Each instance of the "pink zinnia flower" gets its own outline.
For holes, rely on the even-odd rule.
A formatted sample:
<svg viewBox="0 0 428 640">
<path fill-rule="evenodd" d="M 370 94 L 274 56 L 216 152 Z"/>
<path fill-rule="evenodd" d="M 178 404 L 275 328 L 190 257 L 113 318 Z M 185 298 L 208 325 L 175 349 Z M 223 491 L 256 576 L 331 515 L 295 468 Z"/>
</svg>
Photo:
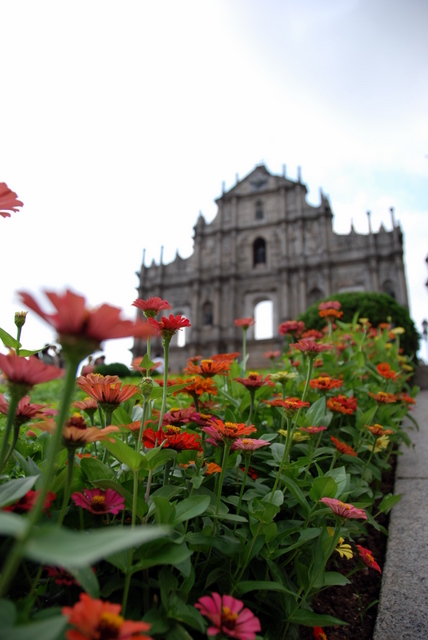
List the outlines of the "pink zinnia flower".
<svg viewBox="0 0 428 640">
<path fill-rule="evenodd" d="M 251 317 L 247 317 L 245 318 L 235 319 L 234 322 L 235 326 L 241 327 L 243 330 L 247 330 L 251 326 L 255 325 L 255 319 Z"/>
<path fill-rule="evenodd" d="M 244 603 L 229 595 L 220 596 L 218 593 L 214 593 L 210 596 L 202 596 L 194 606 L 200 611 L 202 615 L 208 618 L 212 624 L 207 630 L 209 636 L 221 634 L 240 640 L 254 640 L 257 632 L 261 630 L 260 620 L 247 608 L 244 608 Z"/>
<path fill-rule="evenodd" d="M 284 322 L 279 325 L 278 331 L 280 335 L 292 334 L 296 336 L 301 335 L 305 329 L 305 325 L 303 321 L 290 320 Z"/>
<path fill-rule="evenodd" d="M 339 500 L 332 498 L 324 497 L 319 500 L 328 506 L 336 515 L 349 519 L 361 519 L 366 520 L 367 516 L 364 510 L 355 507 L 351 504 L 345 503 Z"/>
<path fill-rule="evenodd" d="M 71 496 L 75 504 L 97 515 L 103 515 L 109 513 L 117 515 L 116 514 L 125 508 L 125 498 L 117 492 L 110 488 L 103 490 L 97 488 L 93 489 L 86 489 L 82 492 L 75 492 Z"/>
<path fill-rule="evenodd" d="M 368 567 L 376 570 L 380 573 L 382 573 L 381 568 L 375 560 L 371 551 L 357 544 L 357 548 L 360 556 L 362 560 Z"/>
<path fill-rule="evenodd" d="M 47 298 L 55 309 L 54 313 L 50 314 L 43 310 L 32 296 L 24 291 L 19 293 L 21 301 L 29 308 L 42 318 L 55 329 L 59 337 L 59 342 L 64 346 L 76 349 L 76 340 L 80 339 L 89 342 L 91 346 L 90 352 L 95 351 L 104 340 L 131 337 L 146 338 L 155 334 L 155 330 L 146 322 L 137 322 L 121 319 L 121 309 L 105 304 L 93 309 L 87 309 L 85 298 L 67 289 L 64 294 L 59 295 L 53 292 L 44 292 Z"/>
<path fill-rule="evenodd" d="M 64 371 L 55 366 L 46 364 L 37 358 L 31 356 L 29 359 L 13 354 L 4 355 L 0 353 L 0 369 L 4 375 L 8 380 L 10 384 L 22 385 L 31 389 L 34 385 L 53 380 L 63 375 Z"/>
<path fill-rule="evenodd" d="M 231 450 L 240 450 L 246 452 L 251 452 L 256 450 L 262 447 L 271 445 L 270 443 L 262 439 L 243 438 L 239 438 L 233 442 L 232 447 L 231 445 Z"/>
<path fill-rule="evenodd" d="M 296 343 L 290 344 L 290 347 L 298 350 L 301 352 L 306 353 L 308 357 L 312 357 L 315 358 L 319 353 L 333 349 L 333 344 L 321 344 L 316 342 L 312 339 L 308 338 L 306 339 L 301 339 Z"/>
<path fill-rule="evenodd" d="M 39 417 L 56 415 L 58 411 L 54 409 L 50 409 L 47 405 L 31 404 L 29 396 L 25 396 L 19 401 L 14 420 L 14 424 L 20 426 L 34 418 Z M 9 405 L 3 394 L 0 393 L 0 413 L 7 415 L 9 409 Z"/>
<path fill-rule="evenodd" d="M 23 206 L 23 204 L 18 198 L 17 194 L 10 189 L 5 183 L 0 183 L 0 216 L 5 218 L 10 216 L 10 211 L 14 212 L 18 212 L 18 208 Z"/>
<path fill-rule="evenodd" d="M 133 306 L 137 307 L 138 309 L 142 310 L 146 318 L 155 317 L 160 311 L 165 310 L 171 309 L 171 305 L 165 300 L 163 300 L 159 297 L 151 297 L 146 300 L 141 299 L 137 299 L 133 302 Z"/>
</svg>

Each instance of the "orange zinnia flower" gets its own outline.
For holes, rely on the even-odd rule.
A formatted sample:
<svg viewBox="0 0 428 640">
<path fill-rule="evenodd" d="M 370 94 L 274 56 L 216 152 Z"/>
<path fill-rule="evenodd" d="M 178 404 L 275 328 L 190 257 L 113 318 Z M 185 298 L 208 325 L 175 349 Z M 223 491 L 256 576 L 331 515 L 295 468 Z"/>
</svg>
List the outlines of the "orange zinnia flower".
<svg viewBox="0 0 428 640">
<path fill-rule="evenodd" d="M 132 640 L 136 639 L 143 640 L 152 640 L 142 632 L 149 631 L 151 624 L 144 622 L 128 621 L 119 615 L 121 611 L 121 605 L 94 599 L 86 593 L 81 593 L 79 601 L 72 607 L 62 607 L 62 614 L 68 618 L 68 623 L 74 627 L 72 630 L 65 631 L 67 640 Z"/>
<path fill-rule="evenodd" d="M 64 426 L 62 432 L 64 446 L 68 448 L 79 448 L 91 443 L 108 439 L 113 442 L 113 438 L 108 438 L 113 433 L 119 432 L 119 427 L 111 425 L 101 429 L 97 427 L 87 427 L 82 417 L 80 422 L 70 420 Z M 58 427 L 53 420 L 48 420 L 35 426 L 39 429 L 46 431 L 52 434 Z"/>
<path fill-rule="evenodd" d="M 100 344 L 103 340 L 131 337 L 146 338 L 155 334 L 156 330 L 146 322 L 137 322 L 121 319 L 121 309 L 105 304 L 93 310 L 87 310 L 85 298 L 67 290 L 64 294 L 59 295 L 52 292 L 45 292 L 46 296 L 55 309 L 55 313 L 49 314 L 43 310 L 30 294 L 23 292 L 19 292 L 21 301 L 54 328 L 59 336 L 58 340 L 66 350 L 74 358 L 78 355 L 81 360 L 88 354 L 100 349 Z"/>
<path fill-rule="evenodd" d="M 216 445 L 227 440 L 232 441 L 251 434 L 257 430 L 253 425 L 248 425 L 241 423 L 224 422 L 219 419 L 214 419 L 209 426 L 203 427 L 200 429 L 210 436 L 207 440 L 208 443 Z"/>
<path fill-rule="evenodd" d="M 228 361 L 215 361 L 212 359 L 202 359 L 199 365 L 189 362 L 187 366 L 184 370 L 185 373 L 199 375 L 205 378 L 210 378 L 216 375 L 227 375 L 230 370 L 231 363 Z"/>
<path fill-rule="evenodd" d="M 231 362 L 235 360 L 240 354 L 239 352 L 233 352 L 231 353 L 226 353 L 216 354 L 211 357 L 212 360 L 219 361 L 227 361 Z"/>
<path fill-rule="evenodd" d="M 351 415 L 356 411 L 357 407 L 357 399 L 353 397 L 348 397 L 343 395 L 339 395 L 331 398 L 327 400 L 327 408 L 331 411 L 344 414 Z"/>
<path fill-rule="evenodd" d="M 119 406 L 123 402 L 127 400 L 139 392 L 139 387 L 135 385 L 131 385 L 127 384 L 123 386 L 118 376 L 104 376 L 100 374 L 89 374 L 86 376 L 80 376 L 76 382 L 80 389 L 81 389 L 91 397 L 97 401 L 102 408 L 110 408 Z"/>
<path fill-rule="evenodd" d="M 377 437 L 379 436 L 386 435 L 390 435 L 394 433 L 392 429 L 386 429 L 381 425 L 377 423 L 373 424 L 375 425 L 365 425 L 365 426 L 371 433 Z"/>
<path fill-rule="evenodd" d="M 176 393 L 185 392 L 192 396 L 200 396 L 204 393 L 207 393 L 211 395 L 217 396 L 217 388 L 211 378 L 204 378 L 200 376 L 195 376 L 191 381 L 190 379 L 188 386 L 187 386 Z"/>
<path fill-rule="evenodd" d="M 409 405 L 412 404 L 412 405 L 416 404 L 416 400 L 406 393 L 401 393 L 399 396 L 399 400 Z"/>
<path fill-rule="evenodd" d="M 390 379 L 395 379 L 398 375 L 398 373 L 392 370 L 391 369 L 389 364 L 385 362 L 384 362 L 377 365 L 376 368 L 378 372 L 383 378 Z"/>
<path fill-rule="evenodd" d="M 311 388 L 319 390 L 326 391 L 337 388 L 341 387 L 343 385 L 343 381 L 339 379 L 335 379 L 329 376 L 319 376 L 317 379 L 310 380 L 310 384 Z"/>
<path fill-rule="evenodd" d="M 337 450 L 341 453 L 355 457 L 357 457 L 357 454 L 353 448 L 345 443 L 339 440 L 333 436 L 330 436 L 330 438 Z"/>
<path fill-rule="evenodd" d="M 300 409 L 310 407 L 310 402 L 305 402 L 296 397 L 289 397 L 284 399 L 267 400 L 266 403 L 272 406 L 283 408 L 288 415 L 291 415 Z"/>
<path fill-rule="evenodd" d="M 18 198 L 17 194 L 10 189 L 8 187 L 5 183 L 0 183 L 0 216 L 5 218 L 10 216 L 10 212 L 18 212 L 18 208 L 23 206 L 23 204 Z"/>
<path fill-rule="evenodd" d="M 376 393 L 368 392 L 368 395 L 378 402 L 382 404 L 388 404 L 397 402 L 398 398 L 397 396 L 391 393 L 387 393 L 382 391 L 380 391 Z"/>
</svg>

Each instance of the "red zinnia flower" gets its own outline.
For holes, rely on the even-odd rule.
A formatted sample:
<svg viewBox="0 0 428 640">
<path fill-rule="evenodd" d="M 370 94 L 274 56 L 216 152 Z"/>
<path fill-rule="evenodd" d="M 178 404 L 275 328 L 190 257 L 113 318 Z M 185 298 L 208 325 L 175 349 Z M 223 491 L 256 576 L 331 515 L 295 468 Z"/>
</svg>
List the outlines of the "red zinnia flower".
<svg viewBox="0 0 428 640">
<path fill-rule="evenodd" d="M 229 595 L 220 596 L 217 592 L 209 596 L 202 596 L 194 606 L 200 611 L 202 615 L 208 618 L 212 624 L 207 630 L 209 636 L 216 636 L 220 634 L 239 640 L 254 640 L 257 632 L 261 630 L 260 620 L 247 608 L 244 608 L 244 603 Z"/>
<path fill-rule="evenodd" d="M 360 556 L 362 560 L 368 567 L 376 570 L 380 573 L 382 573 L 381 568 L 375 560 L 371 551 L 357 544 L 357 548 Z"/>
<path fill-rule="evenodd" d="M 120 616 L 121 605 L 91 598 L 87 593 L 81 593 L 79 601 L 72 607 L 62 607 L 62 614 L 67 617 L 69 624 L 75 628 L 66 632 L 66 640 L 132 640 L 136 639 L 143 640 L 151 640 L 150 636 L 142 633 L 150 630 L 150 624 L 143 622 L 129 621 Z"/>
<path fill-rule="evenodd" d="M 331 398 L 327 400 L 327 408 L 331 411 L 349 415 L 352 415 L 356 411 L 357 407 L 357 399 L 353 397 L 348 397 L 343 395 L 339 395 Z"/>
<path fill-rule="evenodd" d="M 163 300 L 159 297 L 151 297 L 146 300 L 140 299 L 136 299 L 132 305 L 142 310 L 146 318 L 155 317 L 160 311 L 165 310 L 171 309 L 171 305 L 165 300 Z"/>
<path fill-rule="evenodd" d="M 172 427 L 167 432 L 163 431 L 161 427 L 157 432 L 150 428 L 143 431 L 143 443 L 146 448 L 153 448 L 163 443 L 163 447 L 172 449 L 177 451 L 190 450 L 202 451 L 201 441 L 196 435 L 187 433 L 188 432 L 180 433 L 178 426 L 176 430 Z"/>
<path fill-rule="evenodd" d="M 315 329 L 311 329 L 304 331 L 301 337 L 304 339 L 313 339 L 317 340 L 323 338 L 323 334 L 322 332 Z"/>
<path fill-rule="evenodd" d="M 183 328 L 190 327 L 191 325 L 188 319 L 181 315 L 176 315 L 170 314 L 168 318 L 164 316 L 158 321 L 150 317 L 148 320 L 149 324 L 158 330 L 164 340 L 169 340 L 175 335 L 177 331 Z"/>
<path fill-rule="evenodd" d="M 125 508 L 125 498 L 117 492 L 109 488 L 104 490 L 96 488 L 94 489 L 86 489 L 82 492 L 75 492 L 71 496 L 75 504 L 97 515 L 103 515 L 108 513 L 115 514 L 115 515 Z"/>
<path fill-rule="evenodd" d="M 48 365 L 37 358 L 31 356 L 29 359 L 13 354 L 4 355 L 0 353 L 0 369 L 11 385 L 21 385 L 30 389 L 35 385 L 40 383 L 47 382 L 62 376 L 64 371 L 53 365 Z"/>
<path fill-rule="evenodd" d="M 264 353 L 263 356 L 264 358 L 272 360 L 272 361 L 280 357 L 281 353 L 279 350 L 277 351 L 269 351 Z"/>
<path fill-rule="evenodd" d="M 323 627 L 315 627 L 313 628 L 314 636 L 315 640 L 328 640 L 328 639 L 322 628 Z"/>
<path fill-rule="evenodd" d="M 5 218 L 10 216 L 10 211 L 14 212 L 18 212 L 18 208 L 23 206 L 23 204 L 18 198 L 17 194 L 10 189 L 8 187 L 5 183 L 0 183 L 0 216 Z"/>
<path fill-rule="evenodd" d="M 412 404 L 416 404 L 416 400 L 406 393 L 401 393 L 399 396 L 399 400 L 409 405 Z"/>
<path fill-rule="evenodd" d="M 366 520 L 367 516 L 364 510 L 355 507 L 351 504 L 345 503 L 339 500 L 332 498 L 324 497 L 319 500 L 325 504 L 337 515 L 343 517 L 347 519 L 361 519 Z"/>
<path fill-rule="evenodd" d="M 68 587 L 74 585 L 78 585 L 78 584 L 74 577 L 68 571 L 61 567 L 46 567 L 47 575 L 48 578 L 54 578 L 54 582 L 59 585 L 63 585 Z"/>
<path fill-rule="evenodd" d="M 289 398 L 282 399 L 278 398 L 278 399 L 264 401 L 271 406 L 283 408 L 288 415 L 292 415 L 300 409 L 310 407 L 310 403 L 303 401 L 296 397 L 287 397 Z"/>
<path fill-rule="evenodd" d="M 345 443 L 339 440 L 333 436 L 330 436 L 330 438 L 337 450 L 341 453 L 355 457 L 357 457 L 357 454 L 353 448 Z"/>
<path fill-rule="evenodd" d="M 299 431 L 305 432 L 311 434 L 317 434 L 325 430 L 327 430 L 327 427 L 323 426 L 311 426 L 307 427 L 299 427 Z"/>
<path fill-rule="evenodd" d="M 146 322 L 137 322 L 121 319 L 121 309 L 105 304 L 93 310 L 86 309 L 85 298 L 67 290 L 64 294 L 59 295 L 53 292 L 44 292 L 56 311 L 51 315 L 43 310 L 30 294 L 23 292 L 19 293 L 22 302 L 42 318 L 55 329 L 59 337 L 59 342 L 64 346 L 75 350 L 78 339 L 89 343 L 82 358 L 99 348 L 100 343 L 104 340 L 131 337 L 146 338 L 155 334 L 155 330 Z"/>
<path fill-rule="evenodd" d="M 251 326 L 255 325 L 255 319 L 251 317 L 247 317 L 245 318 L 235 319 L 234 322 L 235 326 L 241 327 L 243 330 L 247 330 Z"/>
<path fill-rule="evenodd" d="M 29 490 L 24 496 L 14 503 L 10 505 L 1 508 L 4 511 L 8 511 L 17 513 L 22 514 L 32 510 L 36 503 L 39 495 L 39 491 Z M 48 492 L 45 497 L 44 502 L 43 510 L 47 512 L 56 496 L 56 494 L 52 492 Z"/>
</svg>

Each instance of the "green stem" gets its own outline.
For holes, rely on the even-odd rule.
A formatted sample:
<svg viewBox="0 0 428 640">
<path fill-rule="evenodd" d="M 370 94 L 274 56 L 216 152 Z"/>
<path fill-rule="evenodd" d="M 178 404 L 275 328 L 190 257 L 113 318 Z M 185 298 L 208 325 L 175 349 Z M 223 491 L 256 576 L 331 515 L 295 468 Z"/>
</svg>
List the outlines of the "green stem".
<svg viewBox="0 0 428 640">
<path fill-rule="evenodd" d="M 61 526 L 69 503 L 74 469 L 75 449 L 71 448 L 72 449 L 68 449 L 67 458 L 68 465 L 67 470 L 66 480 L 64 490 L 63 501 L 57 525 Z"/>
<path fill-rule="evenodd" d="M 6 466 L 8 461 L 14 450 L 19 437 L 20 429 L 20 425 L 15 425 L 14 427 L 13 438 L 11 444 L 7 453 L 5 457 L 4 464 L 3 462 L 5 468 Z"/>
<path fill-rule="evenodd" d="M 140 451 L 141 444 L 144 427 L 147 417 L 147 406 L 148 402 L 145 396 L 143 399 L 143 412 L 141 422 L 141 424 L 136 445 L 136 452 L 139 453 Z"/>
<path fill-rule="evenodd" d="M 245 488 L 250 462 L 250 455 L 245 455 L 245 461 L 244 476 L 242 481 L 241 486 L 238 503 L 236 513 L 236 515 L 239 515 L 241 507 L 243 495 Z M 238 523 L 236 522 L 235 522 L 233 531 L 235 532 Z"/>
<path fill-rule="evenodd" d="M 36 525 L 42 514 L 46 495 L 52 483 L 55 471 L 58 453 L 61 447 L 62 441 L 62 428 L 66 420 L 75 389 L 75 382 L 77 370 L 80 360 L 69 361 L 63 392 L 62 400 L 58 416 L 56 422 L 57 427 L 51 437 L 47 453 L 47 462 L 42 475 L 42 481 L 37 501 L 34 507 L 30 512 L 26 521 L 26 527 L 20 538 L 16 540 L 4 565 L 0 579 L 0 598 L 5 596 L 9 586 L 15 575 L 20 563 L 24 550 L 33 528 Z"/>
<path fill-rule="evenodd" d="M 158 425 L 159 430 L 161 426 L 166 407 L 167 387 L 168 374 L 169 362 L 169 347 L 171 338 L 167 338 L 163 337 L 164 357 L 164 374 L 163 385 L 162 402 Z"/>
<path fill-rule="evenodd" d="M 245 328 L 243 328 L 243 345 L 242 364 L 242 372 L 245 376 L 246 366 L 246 343 L 247 329 Z"/>
<path fill-rule="evenodd" d="M 7 453 L 8 445 L 9 438 L 12 430 L 16 412 L 19 402 L 21 398 L 20 394 L 16 393 L 12 393 L 8 409 L 7 420 L 2 443 L 0 451 L 0 473 L 2 472 L 9 456 Z"/>
<path fill-rule="evenodd" d="M 124 588 L 122 603 L 122 612 L 126 611 L 127 602 L 132 575 L 131 568 L 132 570 L 133 554 L 133 549 L 131 546 L 129 554 L 128 570 L 126 574 Z M 136 523 L 137 500 L 138 494 L 138 485 L 139 471 L 137 470 L 133 472 L 133 497 L 132 504 L 131 523 L 131 527 L 134 528 Z"/>
</svg>

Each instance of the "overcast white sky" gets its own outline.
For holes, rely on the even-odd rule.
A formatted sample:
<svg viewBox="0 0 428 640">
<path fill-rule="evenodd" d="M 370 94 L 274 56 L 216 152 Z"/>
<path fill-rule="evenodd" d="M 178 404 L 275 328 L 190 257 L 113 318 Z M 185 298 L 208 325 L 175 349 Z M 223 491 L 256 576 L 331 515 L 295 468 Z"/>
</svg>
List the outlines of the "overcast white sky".
<svg viewBox="0 0 428 640">
<path fill-rule="evenodd" d="M 372 229 L 391 228 L 389 209 L 392 205 L 405 234 L 405 255 L 412 316 L 419 330 L 428 313 L 427 266 L 428 238 L 428 3 L 424 0 L 171 0 L 154 2 L 141 0 L 21 0 L 0 0 L 0 61 L 1 67 L 0 134 L 0 178 L 24 200 L 22 211 L 0 221 L 2 292 L 0 326 L 14 335 L 13 313 L 21 308 L 14 293 L 22 288 L 38 295 L 44 289 L 62 291 L 67 286 L 84 295 L 93 306 L 105 302 L 124 308 L 124 316 L 133 318 L 138 272 L 145 247 L 147 265 L 158 259 L 163 244 L 165 261 L 173 260 L 177 248 L 182 258 L 191 255 L 193 226 L 201 209 L 209 222 L 215 215 L 214 199 L 220 195 L 223 180 L 228 189 L 262 160 L 273 173 L 281 173 L 285 163 L 288 177 L 296 178 L 298 165 L 309 190 L 309 203 L 318 204 L 320 187 L 330 196 L 336 232 L 349 233 L 351 218 L 357 231 L 367 233 L 367 209 L 372 211 Z M 30 313 L 22 336 L 25 348 L 36 348 L 54 340 L 51 329 Z M 132 340 L 106 342 L 106 362 L 120 361 L 130 364 Z"/>
</svg>

